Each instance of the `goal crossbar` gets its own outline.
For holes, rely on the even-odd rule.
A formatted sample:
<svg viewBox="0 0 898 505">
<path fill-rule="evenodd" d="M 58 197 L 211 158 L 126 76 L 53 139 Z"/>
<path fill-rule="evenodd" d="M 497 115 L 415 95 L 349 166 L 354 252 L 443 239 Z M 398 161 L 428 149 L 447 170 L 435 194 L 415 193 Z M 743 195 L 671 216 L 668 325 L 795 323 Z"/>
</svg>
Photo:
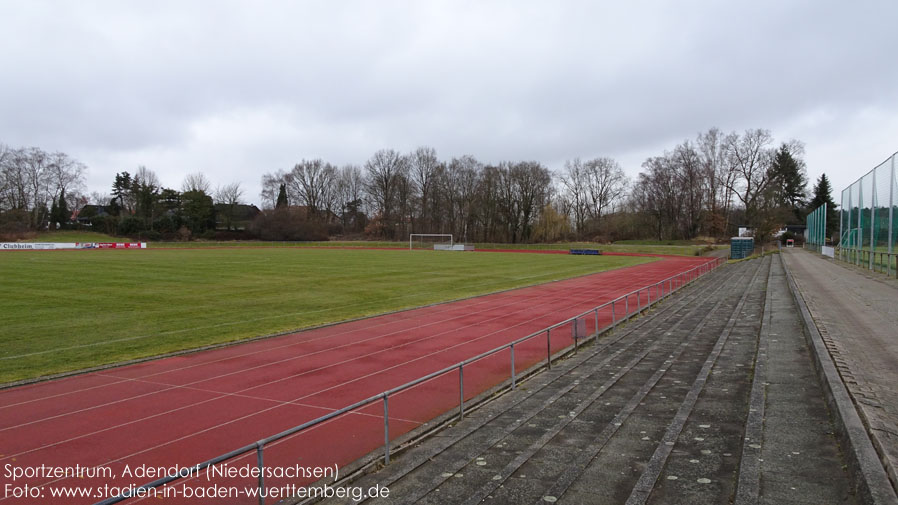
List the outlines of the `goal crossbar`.
<svg viewBox="0 0 898 505">
<path fill-rule="evenodd" d="M 450 246 L 454 245 L 453 238 L 453 234 L 410 234 L 409 243 L 409 250 L 413 250 L 413 242 L 415 237 L 448 237 Z"/>
</svg>

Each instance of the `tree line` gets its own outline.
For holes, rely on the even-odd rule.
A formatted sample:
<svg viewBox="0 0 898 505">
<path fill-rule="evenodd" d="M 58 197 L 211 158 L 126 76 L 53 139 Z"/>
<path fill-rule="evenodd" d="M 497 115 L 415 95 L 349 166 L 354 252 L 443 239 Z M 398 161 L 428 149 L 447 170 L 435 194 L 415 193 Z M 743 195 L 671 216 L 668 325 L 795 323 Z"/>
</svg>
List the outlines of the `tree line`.
<svg viewBox="0 0 898 505">
<path fill-rule="evenodd" d="M 811 200 L 802 143 L 793 139 L 777 143 L 769 130 L 751 129 L 735 134 L 712 128 L 644 161 L 641 172 L 631 180 L 617 161 L 609 157 L 567 160 L 556 173 L 538 161 L 482 162 L 470 154 L 441 160 L 434 148 L 425 146 L 406 153 L 390 149 L 379 150 L 363 163 L 338 166 L 321 159 L 302 159 L 290 169 L 262 174 L 262 211 L 249 229 L 257 237 L 276 240 L 322 239 L 335 235 L 363 236 L 391 240 L 403 240 L 411 233 L 452 233 L 457 239 L 472 242 L 530 242 L 572 240 L 609 241 L 627 239 L 671 240 L 734 236 L 743 225 L 763 239 L 785 224 L 803 224 L 811 202 L 830 201 L 831 188 L 823 176 Z M 83 207 L 89 201 L 106 211 L 97 221 L 108 231 L 122 234 L 186 232 L 195 236 L 215 229 L 217 219 L 231 230 L 234 210 L 245 201 L 238 181 L 215 189 L 201 172 L 186 176 L 180 191 L 162 187 L 154 172 L 146 168 L 116 174 L 109 194 L 83 195 L 86 166 L 62 153 L 48 153 L 36 148 L 13 149 L 0 145 L 0 215 L 13 216 L 30 229 L 38 229 L 74 208 Z"/>
<path fill-rule="evenodd" d="M 474 241 L 517 242 L 533 240 L 538 227 L 538 219 L 553 195 L 553 177 L 548 168 L 536 161 L 503 162 L 493 165 L 483 163 L 469 155 L 441 161 L 432 147 L 421 147 L 405 155 L 391 149 L 378 150 L 363 166 L 349 165 L 338 167 L 319 159 L 303 160 L 289 171 L 280 171 L 262 175 L 262 205 L 271 212 L 278 209 L 278 195 L 283 195 L 280 206 L 302 206 L 312 220 L 336 221 L 349 233 L 363 232 L 367 235 L 392 240 L 402 240 L 410 233 L 451 233 L 460 239 Z"/>
<path fill-rule="evenodd" d="M 787 224 L 803 224 L 808 196 L 803 144 L 795 140 L 775 144 L 770 131 L 762 129 L 750 129 L 741 134 L 734 133 L 724 134 L 719 129 L 713 128 L 698 135 L 694 141 L 686 140 L 661 155 L 646 160 L 629 196 L 627 208 L 639 229 L 651 230 L 651 237 L 658 239 L 692 239 L 698 236 L 733 236 L 740 225 L 749 228 L 759 237 L 768 237 L 775 229 Z"/>
<path fill-rule="evenodd" d="M 404 154 L 391 149 L 379 150 L 363 165 L 337 166 L 319 159 L 301 161 L 290 170 L 263 174 L 261 195 L 265 209 L 294 205 L 304 207 L 312 220 L 340 220 L 343 230 L 393 240 L 406 238 L 409 233 L 451 233 L 462 240 L 482 242 L 649 239 L 668 240 L 734 236 L 740 227 L 750 228 L 760 238 L 768 237 L 782 225 L 803 224 L 810 198 L 803 144 L 795 139 L 777 143 L 768 129 L 754 129 L 726 134 L 713 127 L 659 155 L 646 159 L 636 179 L 629 178 L 616 160 L 606 157 L 567 160 L 558 174 L 536 161 L 505 161 L 495 164 L 484 163 L 469 155 L 441 161 L 432 147 L 422 147 Z"/>
</svg>

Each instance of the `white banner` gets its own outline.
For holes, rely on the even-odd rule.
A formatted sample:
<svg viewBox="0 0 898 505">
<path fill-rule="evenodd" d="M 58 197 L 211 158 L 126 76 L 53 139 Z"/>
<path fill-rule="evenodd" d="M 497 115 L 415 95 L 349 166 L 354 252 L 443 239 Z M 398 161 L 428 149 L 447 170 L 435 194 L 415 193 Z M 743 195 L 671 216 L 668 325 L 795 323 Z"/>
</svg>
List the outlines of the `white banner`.
<svg viewBox="0 0 898 505">
<path fill-rule="evenodd" d="M 148 244 L 144 242 L 134 243 L 112 243 L 108 242 L 74 243 L 51 243 L 35 242 L 33 243 L 19 242 L 13 243 L 0 243 L 0 250 L 51 250 L 74 249 L 145 249 Z"/>
</svg>

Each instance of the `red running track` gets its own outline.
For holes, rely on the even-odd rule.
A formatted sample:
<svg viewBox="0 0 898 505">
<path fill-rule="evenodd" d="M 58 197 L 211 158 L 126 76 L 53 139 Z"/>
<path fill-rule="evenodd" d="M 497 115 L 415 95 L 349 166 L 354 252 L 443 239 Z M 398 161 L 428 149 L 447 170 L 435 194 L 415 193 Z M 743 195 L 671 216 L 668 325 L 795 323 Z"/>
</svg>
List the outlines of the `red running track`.
<svg viewBox="0 0 898 505">
<path fill-rule="evenodd" d="M 692 257 L 665 257 L 656 262 L 449 303 L 409 310 L 214 350 L 168 358 L 0 391 L 0 485 L 5 487 L 0 503 L 93 503 L 107 497 L 111 490 L 95 487 L 139 485 L 163 476 L 138 473 L 143 467 L 167 469 L 192 465 L 300 424 L 544 328 L 620 296 L 712 260 Z M 383 406 L 379 402 L 265 447 L 265 468 L 331 467 L 344 465 L 383 445 Z M 391 440 L 458 405 L 458 373 L 450 373 L 389 397 Z M 256 487 L 257 478 L 241 476 L 208 480 L 204 475 L 184 479 L 164 490 L 163 503 L 257 503 L 258 499 L 242 494 L 241 489 Z M 510 376 L 510 353 L 504 351 L 464 367 L 464 398 L 471 398 Z M 42 464 L 63 469 L 104 467 L 115 478 L 93 477 L 91 471 L 78 478 L 49 476 L 43 471 L 13 480 L 8 471 L 38 469 Z M 546 357 L 546 338 L 534 338 L 515 347 L 516 370 L 521 371 Z M 275 475 L 266 479 L 267 487 L 307 484 L 318 479 L 311 477 L 293 479 Z M 550 342 L 553 352 L 571 344 L 571 328 L 558 328 Z M 215 484 L 219 493 L 241 493 L 223 498 L 185 498 L 184 491 L 210 491 Z M 240 471 L 256 466 L 255 453 L 229 461 L 230 466 Z M 70 489 L 87 490 L 89 497 L 51 498 L 51 493 Z M 41 498 L 14 497 L 9 491 L 21 492 L 26 485 Z M 611 321 L 610 309 L 598 314 L 600 327 Z M 587 318 L 587 330 L 595 329 L 594 318 Z M 630 297 L 630 311 L 636 310 L 636 297 Z M 157 495 L 147 503 L 160 503 Z M 639 304 L 648 301 L 644 292 Z"/>
</svg>

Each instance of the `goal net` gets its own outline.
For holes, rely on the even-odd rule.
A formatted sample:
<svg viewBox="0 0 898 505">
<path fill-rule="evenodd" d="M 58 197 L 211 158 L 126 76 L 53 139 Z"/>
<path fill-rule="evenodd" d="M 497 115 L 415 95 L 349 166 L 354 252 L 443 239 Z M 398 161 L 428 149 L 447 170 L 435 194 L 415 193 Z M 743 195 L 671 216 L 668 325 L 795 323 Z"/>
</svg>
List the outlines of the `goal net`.
<svg viewBox="0 0 898 505">
<path fill-rule="evenodd" d="M 409 249 L 429 249 L 450 248 L 454 245 L 453 236 L 452 234 L 410 234 L 409 243 Z"/>
</svg>

